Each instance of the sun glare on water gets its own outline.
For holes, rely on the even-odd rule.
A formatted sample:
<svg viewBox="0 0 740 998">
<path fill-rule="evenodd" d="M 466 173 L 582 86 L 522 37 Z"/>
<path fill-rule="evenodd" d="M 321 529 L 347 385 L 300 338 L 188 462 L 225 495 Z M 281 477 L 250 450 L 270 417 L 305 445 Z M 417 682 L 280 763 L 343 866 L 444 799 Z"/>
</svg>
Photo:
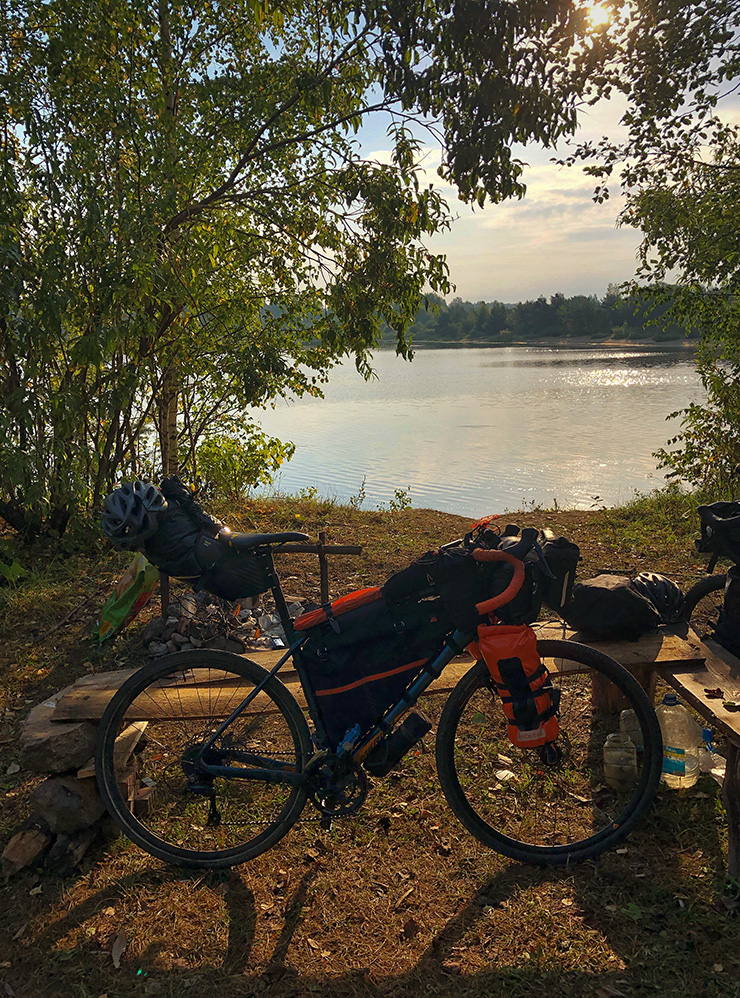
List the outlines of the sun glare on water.
<svg viewBox="0 0 740 998">
<path fill-rule="evenodd" d="M 611 21 L 611 14 L 608 8 L 601 4 L 588 4 L 588 18 L 591 25 L 597 27 L 607 24 Z"/>
</svg>

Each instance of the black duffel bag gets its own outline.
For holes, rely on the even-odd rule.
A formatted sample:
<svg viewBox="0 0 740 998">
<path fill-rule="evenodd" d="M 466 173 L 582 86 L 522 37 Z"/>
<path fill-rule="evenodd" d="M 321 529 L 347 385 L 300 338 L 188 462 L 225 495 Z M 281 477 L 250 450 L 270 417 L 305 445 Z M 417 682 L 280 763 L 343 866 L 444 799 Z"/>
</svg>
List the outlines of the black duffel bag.
<svg viewBox="0 0 740 998">
<path fill-rule="evenodd" d="M 653 604 L 636 589 L 628 577 L 603 574 L 575 585 L 570 603 L 562 612 L 562 616 L 571 627 L 593 638 L 635 640 L 641 635 L 656 628 L 662 620 Z"/>
</svg>

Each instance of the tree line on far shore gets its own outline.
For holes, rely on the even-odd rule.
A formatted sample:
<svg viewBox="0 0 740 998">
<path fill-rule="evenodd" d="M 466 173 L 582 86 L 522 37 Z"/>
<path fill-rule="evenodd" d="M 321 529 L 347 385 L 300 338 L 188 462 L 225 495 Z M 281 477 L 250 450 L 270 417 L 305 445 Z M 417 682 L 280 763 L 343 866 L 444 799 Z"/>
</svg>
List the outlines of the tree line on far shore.
<svg viewBox="0 0 740 998">
<path fill-rule="evenodd" d="M 455 297 L 449 304 L 436 294 L 429 295 L 430 307 L 419 312 L 409 328 L 415 346 L 426 343 L 498 344 L 531 340 L 654 340 L 660 342 L 682 339 L 688 336 L 686 328 L 669 320 L 666 316 L 670 308 L 669 300 L 660 304 L 637 292 L 625 297 L 616 285 L 610 284 L 604 297 L 578 295 L 567 297 L 561 293 L 513 304 L 497 301 L 472 303 Z"/>
</svg>

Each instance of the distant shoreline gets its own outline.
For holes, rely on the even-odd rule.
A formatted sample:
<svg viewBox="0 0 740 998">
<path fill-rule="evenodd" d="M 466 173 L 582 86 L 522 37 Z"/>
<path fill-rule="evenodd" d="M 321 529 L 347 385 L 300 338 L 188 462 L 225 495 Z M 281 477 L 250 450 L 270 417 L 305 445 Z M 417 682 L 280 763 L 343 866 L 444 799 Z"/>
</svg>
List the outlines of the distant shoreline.
<svg viewBox="0 0 740 998">
<path fill-rule="evenodd" d="M 550 339 L 511 341 L 507 342 L 476 341 L 472 340 L 466 341 L 411 341 L 412 350 L 437 349 L 446 349 L 489 348 L 498 349 L 514 347 L 519 348 L 542 348 L 575 350 L 579 349 L 590 350 L 597 348 L 612 349 L 647 348 L 655 349 L 695 351 L 699 342 L 681 338 L 674 340 L 615 340 L 611 339 L 587 340 Z M 395 349 L 394 343 L 382 344 L 376 349 L 387 350 Z"/>
</svg>

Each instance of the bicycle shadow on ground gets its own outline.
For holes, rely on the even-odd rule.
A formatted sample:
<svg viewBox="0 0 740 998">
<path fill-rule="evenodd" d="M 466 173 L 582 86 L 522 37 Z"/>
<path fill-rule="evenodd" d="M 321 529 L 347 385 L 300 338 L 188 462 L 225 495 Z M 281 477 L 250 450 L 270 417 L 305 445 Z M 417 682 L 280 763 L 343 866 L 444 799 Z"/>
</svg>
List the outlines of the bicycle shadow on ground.
<svg viewBox="0 0 740 998">
<path fill-rule="evenodd" d="M 625 892 L 639 889 L 640 880 L 626 877 L 623 860 L 602 867 L 593 863 L 571 870 L 538 869 L 513 863 L 485 879 L 454 914 L 439 913 L 442 923 L 420 954 L 413 958 L 398 940 L 394 960 L 411 965 L 395 973 L 353 964 L 350 949 L 339 974 L 334 964 L 329 972 L 306 971 L 292 948 L 307 907 L 321 903 L 309 895 L 320 870 L 318 866 L 307 869 L 286 899 L 280 925 L 266 955 L 254 959 L 258 912 L 253 893 L 236 871 L 227 880 L 211 875 L 192 877 L 193 891 L 202 883 L 223 896 L 229 939 L 219 965 L 189 967 L 183 959 L 166 969 L 160 969 L 161 943 L 153 940 L 135 959 L 124 957 L 116 970 L 107 952 L 73 951 L 64 964 L 57 963 L 53 980 L 43 980 L 42 964 L 64 946 L 63 940 L 102 910 L 134 894 L 142 899 L 151 891 L 153 900 L 139 912 L 139 919 L 148 921 L 169 887 L 184 880 L 181 872 L 158 868 L 131 874 L 84 899 L 33 939 L 33 949 L 17 952 L 5 977 L 6 993 L 26 998 L 77 993 L 101 994 L 110 991 L 122 998 L 152 994 L 164 998 L 196 993 L 201 998 L 269 994 L 272 998 L 316 994 L 333 998 L 432 993 L 442 996 L 510 994 L 513 984 L 522 987 L 529 982 L 561 998 L 632 993 L 623 990 L 625 970 L 634 950 L 622 919 L 594 906 L 594 880 L 601 879 Z M 529 952 L 528 923 L 520 925 L 520 936 L 507 941 L 470 973 L 461 968 L 460 957 L 472 934 L 496 936 L 504 923 L 508 932 L 517 930 L 516 917 L 506 913 L 523 902 L 526 906 L 543 894 L 552 899 L 552 909 L 541 910 L 541 929 L 562 935 L 562 924 L 579 907 L 578 918 L 602 939 L 619 957 L 613 971 L 585 964 L 566 967 L 546 955 Z M 350 944 L 354 929 L 348 924 L 346 932 Z M 574 906 L 557 909 L 558 902 Z"/>
</svg>

